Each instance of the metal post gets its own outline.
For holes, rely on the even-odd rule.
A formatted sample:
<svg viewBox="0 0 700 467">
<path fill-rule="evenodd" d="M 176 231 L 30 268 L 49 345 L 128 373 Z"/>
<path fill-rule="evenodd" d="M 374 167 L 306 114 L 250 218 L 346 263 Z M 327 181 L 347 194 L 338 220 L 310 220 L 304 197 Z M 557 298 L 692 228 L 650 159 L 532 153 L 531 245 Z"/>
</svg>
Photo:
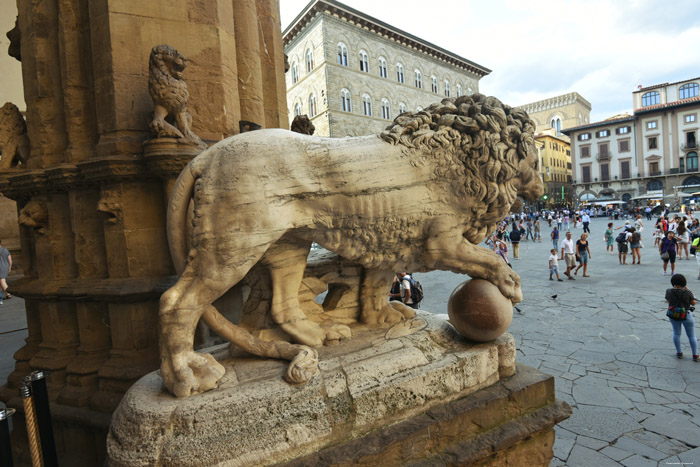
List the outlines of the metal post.
<svg viewBox="0 0 700 467">
<path fill-rule="evenodd" d="M 43 371 L 34 371 L 29 376 L 32 393 L 33 393 L 42 451 L 42 455 L 45 467 L 58 467 L 56 448 L 52 424 L 46 380 L 47 373 Z"/>
<path fill-rule="evenodd" d="M 20 389 L 20 394 L 23 400 L 23 404 L 25 412 L 25 418 L 31 458 L 33 467 L 42 467 L 41 442 L 40 442 L 33 397 L 31 391 L 31 382 L 25 381 Z"/>
<path fill-rule="evenodd" d="M 13 461 L 10 440 L 10 418 L 15 411 L 15 409 L 9 408 L 0 409 L 0 465 L 4 467 L 13 467 Z"/>
</svg>

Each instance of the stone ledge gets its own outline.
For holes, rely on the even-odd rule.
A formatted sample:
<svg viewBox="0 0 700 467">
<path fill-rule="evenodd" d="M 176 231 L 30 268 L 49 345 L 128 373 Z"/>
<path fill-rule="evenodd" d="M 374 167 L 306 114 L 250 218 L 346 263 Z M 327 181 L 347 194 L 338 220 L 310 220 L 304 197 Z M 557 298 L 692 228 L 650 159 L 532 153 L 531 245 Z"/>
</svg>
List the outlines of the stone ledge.
<svg viewBox="0 0 700 467">
<path fill-rule="evenodd" d="M 155 373 L 145 376 L 131 388 L 114 414 L 107 441 L 112 466 L 179 465 L 270 465 L 311 455 L 332 446 L 345 445 L 383 431 L 390 425 L 404 423 L 413 427 L 422 416 L 435 422 L 441 410 L 454 411 L 447 404 L 486 404 L 485 396 L 470 396 L 515 372 L 515 347 L 513 337 L 506 334 L 494 342 L 475 345 L 460 337 L 448 323 L 427 313 L 418 316 L 428 324 L 425 329 L 393 339 L 385 338 L 387 329 L 363 329 L 361 325 L 353 328 L 354 338 L 339 345 L 319 349 L 320 373 L 304 386 L 294 387 L 282 382 L 286 362 L 241 356 L 221 361 L 228 370 L 217 389 L 186 399 L 177 399 L 163 391 L 161 378 Z M 537 404 L 522 407 L 514 402 L 512 410 L 521 413 L 553 402 L 553 383 L 543 380 L 534 384 Z M 519 391 L 498 385 L 502 406 L 509 407 L 508 398 Z M 509 415 L 511 410 L 493 409 Z M 530 402 L 524 394 L 520 399 Z"/>
<path fill-rule="evenodd" d="M 520 458 L 522 465 L 548 465 L 553 455 L 553 436 L 548 437 L 555 424 L 569 417 L 572 412 L 568 404 L 554 399 L 554 378 L 535 369 L 522 365 L 517 365 L 516 374 L 476 393 L 432 409 L 420 415 L 376 431 L 362 437 L 283 464 L 288 466 L 341 465 L 460 465 L 487 464 L 513 455 L 515 451 L 527 452 L 528 462 Z M 521 446 L 532 438 L 542 437 L 537 445 Z"/>
</svg>

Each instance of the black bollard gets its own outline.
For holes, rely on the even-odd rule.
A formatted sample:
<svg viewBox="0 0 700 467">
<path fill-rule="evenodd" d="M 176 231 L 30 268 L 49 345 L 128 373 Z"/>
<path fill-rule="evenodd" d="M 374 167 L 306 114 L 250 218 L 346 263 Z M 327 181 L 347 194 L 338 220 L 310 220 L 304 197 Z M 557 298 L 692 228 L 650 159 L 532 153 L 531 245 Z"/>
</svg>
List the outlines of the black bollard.
<svg viewBox="0 0 700 467">
<path fill-rule="evenodd" d="M 52 424 L 46 380 L 47 373 L 41 370 L 32 372 L 29 376 L 35 407 L 43 460 L 45 467 L 58 467 L 56 448 Z"/>
<path fill-rule="evenodd" d="M 7 408 L 5 409 L 0 409 L 0 466 L 5 467 L 13 467 L 13 461 L 10 440 L 10 417 L 16 410 L 11 408 Z"/>
</svg>

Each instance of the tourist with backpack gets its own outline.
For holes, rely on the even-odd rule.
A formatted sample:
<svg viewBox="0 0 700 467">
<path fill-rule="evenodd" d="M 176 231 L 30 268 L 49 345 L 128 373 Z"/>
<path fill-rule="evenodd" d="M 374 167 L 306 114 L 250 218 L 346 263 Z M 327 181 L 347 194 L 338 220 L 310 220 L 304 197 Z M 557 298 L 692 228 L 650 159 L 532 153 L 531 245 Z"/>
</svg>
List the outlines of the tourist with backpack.
<svg viewBox="0 0 700 467">
<path fill-rule="evenodd" d="M 684 328 L 690 344 L 694 362 L 700 362 L 700 357 L 698 354 L 698 343 L 694 329 L 694 320 L 692 312 L 696 301 L 692 292 L 688 289 L 686 279 L 682 274 L 674 274 L 671 278 L 671 283 L 672 287 L 666 290 L 665 298 L 669 305 L 666 313 L 673 328 L 673 341 L 676 351 L 677 358 L 682 359 L 683 355 L 681 345 L 682 326 Z"/>
<path fill-rule="evenodd" d="M 615 239 L 618 246 L 618 257 L 620 265 L 626 265 L 626 258 L 628 251 L 628 242 L 631 236 L 631 234 L 626 227 Z"/>
<path fill-rule="evenodd" d="M 397 274 L 401 281 L 401 297 L 404 304 L 417 310 L 419 302 L 423 299 L 422 287 L 419 282 L 413 280 L 410 274 L 406 272 L 402 272 Z"/>
<path fill-rule="evenodd" d="M 629 239 L 630 245 L 629 245 L 632 255 L 633 260 L 632 264 L 641 264 L 641 234 L 634 227 L 629 230 L 631 234 Z"/>
<path fill-rule="evenodd" d="M 511 243 L 513 247 L 513 255 L 514 259 L 519 259 L 519 244 L 521 240 L 521 233 L 517 226 L 511 232 L 509 236 Z"/>
</svg>

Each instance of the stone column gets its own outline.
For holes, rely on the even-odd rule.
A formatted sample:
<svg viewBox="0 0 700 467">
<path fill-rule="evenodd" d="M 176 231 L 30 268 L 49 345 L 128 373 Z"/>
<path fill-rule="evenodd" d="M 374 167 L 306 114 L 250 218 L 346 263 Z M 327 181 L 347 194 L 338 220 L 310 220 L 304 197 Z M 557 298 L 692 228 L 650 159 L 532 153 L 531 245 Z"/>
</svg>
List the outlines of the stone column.
<svg viewBox="0 0 700 467">
<path fill-rule="evenodd" d="M 238 73 L 238 85 L 240 100 L 241 120 L 249 121 L 265 127 L 265 115 L 263 93 L 263 84 L 262 61 L 260 50 L 261 38 L 259 34 L 260 29 L 255 0 L 238 0 L 233 3 L 234 24 L 236 37 Z"/>
</svg>

